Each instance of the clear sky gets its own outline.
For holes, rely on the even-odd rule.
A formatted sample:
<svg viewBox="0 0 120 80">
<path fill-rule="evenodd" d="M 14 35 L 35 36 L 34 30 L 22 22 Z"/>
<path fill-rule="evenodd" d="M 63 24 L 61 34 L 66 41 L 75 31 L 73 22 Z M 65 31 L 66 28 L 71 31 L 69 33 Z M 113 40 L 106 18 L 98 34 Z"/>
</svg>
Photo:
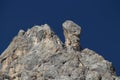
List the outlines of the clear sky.
<svg viewBox="0 0 120 80">
<path fill-rule="evenodd" d="M 72 20 L 78 24 L 82 27 L 81 40 L 81 44 L 83 48 L 89 48 L 95 51 L 101 55 L 106 59 L 112 62 L 116 70 L 118 75 L 120 75 L 120 0 L 0 0 L 0 53 L 2 53 L 7 47 L 15 35 L 17 35 L 18 31 L 21 29 L 28 30 L 26 29 L 30 28 L 35 25 L 40 25 L 46 23 L 50 25 L 51 27 L 60 38 L 64 41 L 63 31 L 61 26 L 64 21 L 70 19 L 68 20 Z"/>
</svg>

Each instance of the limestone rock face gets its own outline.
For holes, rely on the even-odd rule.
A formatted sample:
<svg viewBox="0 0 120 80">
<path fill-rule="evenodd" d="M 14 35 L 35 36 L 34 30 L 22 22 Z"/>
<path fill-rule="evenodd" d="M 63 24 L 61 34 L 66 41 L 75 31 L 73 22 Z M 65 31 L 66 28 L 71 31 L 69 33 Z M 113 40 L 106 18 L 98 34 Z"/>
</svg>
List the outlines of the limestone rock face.
<svg viewBox="0 0 120 80">
<path fill-rule="evenodd" d="M 120 80 L 120 78 L 116 76 L 116 74 L 111 62 L 110 62 L 106 60 L 101 56 L 95 52 L 87 48 L 86 48 L 82 50 L 80 48 L 80 38 L 81 27 L 79 26 L 75 23 L 72 21 L 68 20 L 63 23 L 63 27 L 65 39 L 65 44 L 61 41 L 57 35 L 53 32 L 49 26 L 50 25 L 45 24 L 40 26 L 35 26 L 25 32 L 24 30 L 20 30 L 18 34 L 13 40 L 5 51 L 1 54 L 0 59 L 0 80 Z"/>
<path fill-rule="evenodd" d="M 81 27 L 74 23 L 74 22 L 68 20 L 64 22 L 63 25 L 64 32 L 65 40 L 65 44 L 68 48 L 76 50 L 80 50 L 80 40 L 79 36 L 80 38 Z"/>
</svg>

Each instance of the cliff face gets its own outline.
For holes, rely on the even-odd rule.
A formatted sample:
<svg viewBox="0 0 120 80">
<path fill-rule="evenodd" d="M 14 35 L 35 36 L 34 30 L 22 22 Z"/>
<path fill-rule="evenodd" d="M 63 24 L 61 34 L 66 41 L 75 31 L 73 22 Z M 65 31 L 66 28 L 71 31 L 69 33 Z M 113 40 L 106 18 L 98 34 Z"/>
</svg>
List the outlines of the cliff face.
<svg viewBox="0 0 120 80">
<path fill-rule="evenodd" d="M 61 42 L 61 41 L 55 33 L 50 29 L 49 25 L 45 24 L 40 26 L 35 26 L 30 29 L 27 30 L 27 32 L 20 30 L 18 34 L 13 40 L 5 51 L 1 54 L 0 59 L 0 80 L 120 80 L 120 78 L 116 76 L 114 69 L 112 66 L 112 63 L 106 60 L 101 56 L 95 52 L 87 48 L 83 49 L 81 49 L 80 42 L 80 37 L 81 27 L 73 22 L 68 20 L 63 23 L 63 27 L 65 39 L 65 44 Z"/>
</svg>

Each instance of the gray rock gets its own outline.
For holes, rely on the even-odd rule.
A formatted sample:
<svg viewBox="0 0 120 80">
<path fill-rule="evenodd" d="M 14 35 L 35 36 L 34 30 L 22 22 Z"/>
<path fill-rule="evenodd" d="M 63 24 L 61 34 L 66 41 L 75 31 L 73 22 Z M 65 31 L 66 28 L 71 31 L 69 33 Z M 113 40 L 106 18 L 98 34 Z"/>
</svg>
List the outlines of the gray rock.
<svg viewBox="0 0 120 80">
<path fill-rule="evenodd" d="M 29 28 L 26 32 L 22 30 L 20 30 L 18 34 L 13 40 L 5 51 L 1 54 L 0 59 L 0 80 L 120 80 L 120 78 L 116 76 L 115 71 L 112 65 L 112 63 L 104 59 L 102 56 L 91 50 L 86 48 L 82 50 L 80 50 L 81 46 L 80 45 L 80 38 L 81 27 L 79 26 L 75 23 L 72 21 L 68 20 L 63 23 L 64 34 L 65 36 L 65 44 L 63 44 L 56 34 L 55 34 L 47 24 L 39 26 L 35 26 L 30 29 Z"/>
<path fill-rule="evenodd" d="M 63 26 L 64 33 L 65 39 L 65 44 L 68 48 L 72 49 L 71 48 L 75 50 L 80 50 L 80 37 L 79 39 L 81 31 L 81 27 L 73 22 L 73 21 L 68 20 L 64 22 L 62 26 Z"/>
<path fill-rule="evenodd" d="M 101 76 L 98 72 L 94 71 L 88 71 L 87 76 L 86 74 L 86 79 L 84 80 L 101 80 Z"/>
</svg>

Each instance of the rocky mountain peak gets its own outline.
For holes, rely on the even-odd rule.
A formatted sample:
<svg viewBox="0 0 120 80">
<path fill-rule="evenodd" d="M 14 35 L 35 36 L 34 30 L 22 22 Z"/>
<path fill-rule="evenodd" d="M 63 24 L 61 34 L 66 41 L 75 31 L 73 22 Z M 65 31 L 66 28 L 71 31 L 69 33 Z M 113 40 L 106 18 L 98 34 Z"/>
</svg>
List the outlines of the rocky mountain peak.
<svg viewBox="0 0 120 80">
<path fill-rule="evenodd" d="M 6 50 L 1 54 L 0 59 L 0 80 L 120 80 L 120 78 L 116 76 L 116 74 L 111 62 L 110 62 L 106 60 L 100 55 L 93 51 L 87 48 L 81 50 L 80 39 L 81 27 L 72 21 L 68 20 L 62 24 L 62 25 L 64 32 L 65 40 L 65 44 L 61 41 L 57 35 L 53 32 L 49 25 L 45 24 L 40 26 L 35 26 L 30 29 L 26 31 L 22 30 L 19 31 L 17 36 L 14 37 L 14 38 Z"/>
</svg>

